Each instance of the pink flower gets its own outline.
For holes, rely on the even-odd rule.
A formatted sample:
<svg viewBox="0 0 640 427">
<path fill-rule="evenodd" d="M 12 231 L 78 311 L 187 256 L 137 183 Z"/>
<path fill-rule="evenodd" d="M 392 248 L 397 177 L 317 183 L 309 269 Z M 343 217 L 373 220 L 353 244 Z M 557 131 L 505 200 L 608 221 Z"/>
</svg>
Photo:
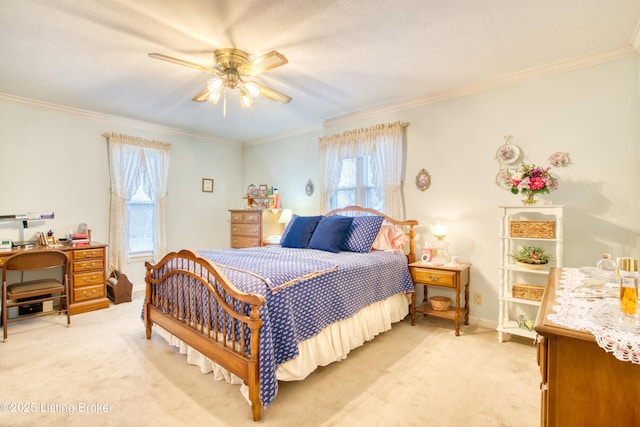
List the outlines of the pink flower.
<svg viewBox="0 0 640 427">
<path fill-rule="evenodd" d="M 532 190 L 539 190 L 544 188 L 546 184 L 545 185 L 545 181 L 542 178 L 538 177 L 532 177 L 531 179 L 530 177 L 529 188 Z"/>
</svg>

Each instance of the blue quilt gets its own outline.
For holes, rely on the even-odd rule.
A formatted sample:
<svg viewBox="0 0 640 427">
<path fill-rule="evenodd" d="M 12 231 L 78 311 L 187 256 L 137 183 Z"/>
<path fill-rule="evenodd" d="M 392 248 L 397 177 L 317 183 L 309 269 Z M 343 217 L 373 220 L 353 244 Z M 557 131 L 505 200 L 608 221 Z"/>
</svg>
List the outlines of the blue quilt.
<svg viewBox="0 0 640 427">
<path fill-rule="evenodd" d="M 314 336 L 331 324 L 351 317 L 363 308 L 399 293 L 414 292 L 413 284 L 408 270 L 406 257 L 402 254 L 379 251 L 367 253 L 342 252 L 334 253 L 311 249 L 283 248 L 279 246 L 264 246 L 266 247 L 212 251 L 200 251 L 199 255 L 209 259 L 218 265 L 233 284 L 242 291 L 260 294 L 265 297 L 266 303 L 261 309 L 263 324 L 260 336 L 260 398 L 263 406 L 268 407 L 273 401 L 277 393 L 276 369 L 281 364 L 298 356 L 298 343 Z"/>
</svg>

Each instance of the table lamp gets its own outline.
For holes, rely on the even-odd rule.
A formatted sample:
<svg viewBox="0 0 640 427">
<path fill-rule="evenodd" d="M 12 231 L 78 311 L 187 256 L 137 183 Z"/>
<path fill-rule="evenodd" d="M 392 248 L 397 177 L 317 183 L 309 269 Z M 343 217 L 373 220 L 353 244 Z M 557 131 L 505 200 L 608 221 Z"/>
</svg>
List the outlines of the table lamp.
<svg viewBox="0 0 640 427">
<path fill-rule="evenodd" d="M 283 209 L 278 220 L 278 223 L 284 224 L 285 227 L 291 221 L 293 213 L 291 209 Z"/>
<path fill-rule="evenodd" d="M 434 250 L 435 248 L 436 253 L 432 261 L 435 264 L 445 264 L 450 262 L 451 258 L 448 249 L 449 243 L 445 239 L 449 231 L 449 229 L 446 225 L 442 225 L 438 219 L 437 224 L 430 226 L 431 231 L 434 236 L 437 240 L 433 245 Z"/>
</svg>

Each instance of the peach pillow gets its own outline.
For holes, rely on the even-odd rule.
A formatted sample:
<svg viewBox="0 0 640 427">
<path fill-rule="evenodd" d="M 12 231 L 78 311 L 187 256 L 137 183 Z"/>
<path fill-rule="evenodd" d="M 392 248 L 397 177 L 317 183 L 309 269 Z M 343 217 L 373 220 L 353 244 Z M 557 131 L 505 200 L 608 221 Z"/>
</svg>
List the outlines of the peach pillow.
<svg viewBox="0 0 640 427">
<path fill-rule="evenodd" d="M 372 245 L 372 249 L 377 250 L 398 250 L 402 251 L 404 246 L 409 240 L 409 239 L 400 227 L 390 223 L 385 222 L 381 226 L 380 230 Z"/>
</svg>

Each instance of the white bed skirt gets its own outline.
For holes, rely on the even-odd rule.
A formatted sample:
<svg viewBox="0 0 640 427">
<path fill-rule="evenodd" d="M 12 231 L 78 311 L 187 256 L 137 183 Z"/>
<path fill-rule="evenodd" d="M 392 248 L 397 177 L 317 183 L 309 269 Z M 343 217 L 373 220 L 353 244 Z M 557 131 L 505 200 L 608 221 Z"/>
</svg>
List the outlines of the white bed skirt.
<svg viewBox="0 0 640 427">
<path fill-rule="evenodd" d="M 292 381 L 304 379 L 318 367 L 327 365 L 333 362 L 345 359 L 350 351 L 373 339 L 377 335 L 390 329 L 392 324 L 401 320 L 408 314 L 410 301 L 410 294 L 398 294 L 380 302 L 371 305 L 363 309 L 352 317 L 333 324 L 321 331 L 318 335 L 298 344 L 299 354 L 296 358 L 286 362 L 279 366 L 276 373 L 277 379 L 283 381 Z M 155 325 L 156 331 L 171 345 L 178 347 L 181 354 L 187 354 L 187 363 L 199 366 L 203 374 L 213 372 L 215 380 L 224 380 L 229 383 L 236 384 L 243 384 L 242 380 L 224 368 L 212 361 L 159 326 Z M 247 395 L 246 386 L 243 385 L 242 395 Z"/>
</svg>

